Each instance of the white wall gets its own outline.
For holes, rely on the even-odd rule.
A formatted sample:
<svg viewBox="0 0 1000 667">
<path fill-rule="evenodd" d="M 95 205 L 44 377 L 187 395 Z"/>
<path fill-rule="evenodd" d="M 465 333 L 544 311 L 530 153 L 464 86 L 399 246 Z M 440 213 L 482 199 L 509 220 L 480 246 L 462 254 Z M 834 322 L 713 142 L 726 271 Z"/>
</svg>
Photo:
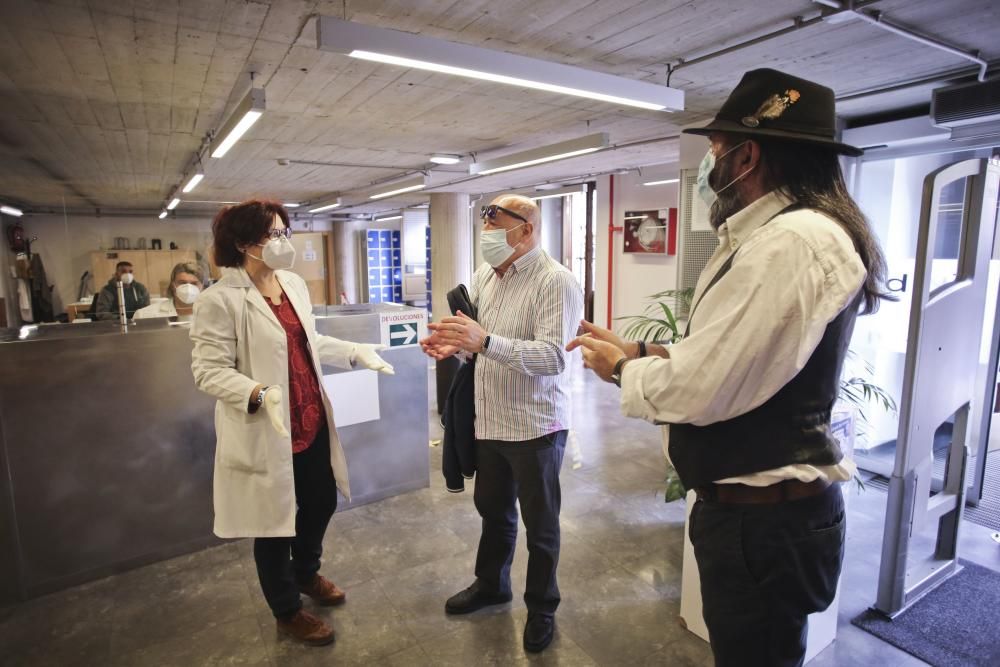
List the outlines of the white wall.
<svg viewBox="0 0 1000 667">
<path fill-rule="evenodd" d="M 624 240 L 621 232 L 615 232 L 612 241 L 613 262 L 612 319 L 641 313 L 649 301 L 648 295 L 676 287 L 677 256 L 659 255 L 625 254 L 623 250 Z M 643 186 L 643 182 L 677 177 L 677 164 L 643 168 L 641 175 L 634 173 L 614 177 L 614 226 L 622 226 L 625 211 L 676 208 L 678 203 L 678 184 Z M 607 325 L 609 197 L 611 176 L 597 178 L 595 301 L 595 322 L 601 326 Z M 612 327 L 619 331 L 624 323 L 620 321 L 612 321 Z"/>
</svg>

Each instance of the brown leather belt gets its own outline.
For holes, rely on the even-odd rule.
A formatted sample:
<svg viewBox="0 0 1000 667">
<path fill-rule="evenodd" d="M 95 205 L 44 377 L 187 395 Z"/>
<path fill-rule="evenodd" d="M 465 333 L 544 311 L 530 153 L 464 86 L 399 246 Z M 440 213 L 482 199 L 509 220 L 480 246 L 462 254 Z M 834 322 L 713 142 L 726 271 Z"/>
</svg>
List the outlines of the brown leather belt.
<svg viewBox="0 0 1000 667">
<path fill-rule="evenodd" d="M 698 498 L 707 502 L 714 502 L 732 504 L 774 504 L 802 499 L 819 495 L 831 486 L 831 482 L 820 478 L 808 483 L 795 480 L 785 480 L 776 484 L 764 487 L 755 487 L 742 484 L 709 484 L 695 489 Z"/>
</svg>

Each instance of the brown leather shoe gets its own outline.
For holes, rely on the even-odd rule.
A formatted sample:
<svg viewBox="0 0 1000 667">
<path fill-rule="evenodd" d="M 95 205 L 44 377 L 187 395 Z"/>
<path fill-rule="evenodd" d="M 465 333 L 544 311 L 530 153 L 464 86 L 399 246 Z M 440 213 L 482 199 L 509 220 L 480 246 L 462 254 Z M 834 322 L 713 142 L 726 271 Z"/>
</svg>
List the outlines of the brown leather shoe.
<svg viewBox="0 0 1000 667">
<path fill-rule="evenodd" d="M 309 585 L 299 585 L 300 592 L 308 596 L 323 606 L 336 606 L 344 603 L 346 599 L 346 593 L 337 587 L 335 584 L 318 574 L 317 574 Z"/>
<path fill-rule="evenodd" d="M 277 627 L 278 631 L 294 639 L 309 645 L 318 646 L 327 645 L 335 641 L 335 631 L 319 618 L 301 608 L 293 617 L 287 620 L 277 620 Z"/>
</svg>

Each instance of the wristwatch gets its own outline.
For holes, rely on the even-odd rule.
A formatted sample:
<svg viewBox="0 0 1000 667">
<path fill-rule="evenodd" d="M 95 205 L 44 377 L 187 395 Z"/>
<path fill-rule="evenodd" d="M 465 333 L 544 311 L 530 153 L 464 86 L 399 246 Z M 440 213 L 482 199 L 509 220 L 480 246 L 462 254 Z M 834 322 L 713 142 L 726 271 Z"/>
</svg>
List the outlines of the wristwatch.
<svg viewBox="0 0 1000 667">
<path fill-rule="evenodd" d="M 624 365 L 628 361 L 627 357 L 623 357 L 616 363 L 614 367 L 611 375 L 611 379 L 614 384 L 620 388 L 621 386 L 621 378 Z"/>
<path fill-rule="evenodd" d="M 638 358 L 642 358 L 647 356 L 647 350 L 645 341 L 641 340 L 637 342 L 638 348 L 638 355 L 637 353 Z"/>
<path fill-rule="evenodd" d="M 482 351 L 484 351 L 487 349 L 490 342 L 491 337 L 487 334 L 484 339 L 482 343 Z"/>
</svg>

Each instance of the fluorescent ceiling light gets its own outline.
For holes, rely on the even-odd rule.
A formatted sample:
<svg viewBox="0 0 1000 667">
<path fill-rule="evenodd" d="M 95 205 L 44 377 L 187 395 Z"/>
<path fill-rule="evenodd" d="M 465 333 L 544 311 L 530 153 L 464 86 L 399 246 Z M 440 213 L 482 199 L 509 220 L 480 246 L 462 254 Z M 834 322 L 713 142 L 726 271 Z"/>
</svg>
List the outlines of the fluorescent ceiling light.
<svg viewBox="0 0 1000 667">
<path fill-rule="evenodd" d="M 158 218 L 162 220 L 163 219 L 167 217 L 168 213 L 168 211 L 164 210 L 159 214 Z"/>
<path fill-rule="evenodd" d="M 371 199 L 380 199 L 408 192 L 420 190 L 426 186 L 424 177 L 421 175 L 416 177 L 400 181 L 387 186 L 389 190 L 382 191 L 374 194 L 369 197 Z"/>
<path fill-rule="evenodd" d="M 435 154 L 429 158 L 431 162 L 438 164 L 446 165 L 455 164 L 461 161 L 461 157 L 457 155 L 439 154 Z"/>
<path fill-rule="evenodd" d="M 319 49 L 377 62 L 461 76 L 564 94 L 652 110 L 682 110 L 684 106 L 684 92 L 678 89 L 548 61 L 382 28 L 344 21 L 330 16 L 320 16 L 317 22 L 317 44 Z"/>
<path fill-rule="evenodd" d="M 321 202 L 316 206 L 309 209 L 309 213 L 317 213 L 333 209 L 341 206 L 341 198 L 338 197 L 334 200 L 329 200 L 325 203 Z"/>
<path fill-rule="evenodd" d="M 170 202 L 167 206 L 167 210 L 172 210 L 177 207 L 177 206 L 181 201 L 180 199 L 175 197 Z"/>
<path fill-rule="evenodd" d="M 643 183 L 644 186 L 651 186 L 676 183 L 680 180 L 677 178 L 670 179 L 651 181 Z"/>
<path fill-rule="evenodd" d="M 284 201 L 283 206 L 287 208 L 296 208 L 300 206 L 300 204 L 296 202 L 285 202 Z"/>
<path fill-rule="evenodd" d="M 192 177 L 184 187 L 182 191 L 184 193 L 188 193 L 192 191 L 200 182 L 204 177 L 204 173 L 195 173 Z"/>
<path fill-rule="evenodd" d="M 381 222 L 386 221 L 399 220 L 404 217 L 401 215 L 395 215 L 391 216 L 379 218 L 375 218 L 373 222 Z"/>
<path fill-rule="evenodd" d="M 488 160 L 470 165 L 470 174 L 477 175 L 485 175 L 507 171 L 577 156 L 593 152 L 608 146 L 608 133 L 597 133 L 583 137 Z"/>
<path fill-rule="evenodd" d="M 6 205 L 0 205 L 0 212 L 15 217 L 19 217 L 23 216 L 23 211 L 20 209 L 12 206 Z"/>
<path fill-rule="evenodd" d="M 210 155 L 214 158 L 222 158 L 228 151 L 250 128 L 260 117 L 265 109 L 265 101 L 264 88 L 253 88 L 241 101 L 216 136 L 217 140 L 213 142 Z"/>
<path fill-rule="evenodd" d="M 536 201 L 544 199 L 568 196 L 575 194 L 581 194 L 585 190 L 580 186 L 564 186 L 546 190 L 541 194 L 534 194 L 528 195 L 531 199 Z"/>
</svg>

